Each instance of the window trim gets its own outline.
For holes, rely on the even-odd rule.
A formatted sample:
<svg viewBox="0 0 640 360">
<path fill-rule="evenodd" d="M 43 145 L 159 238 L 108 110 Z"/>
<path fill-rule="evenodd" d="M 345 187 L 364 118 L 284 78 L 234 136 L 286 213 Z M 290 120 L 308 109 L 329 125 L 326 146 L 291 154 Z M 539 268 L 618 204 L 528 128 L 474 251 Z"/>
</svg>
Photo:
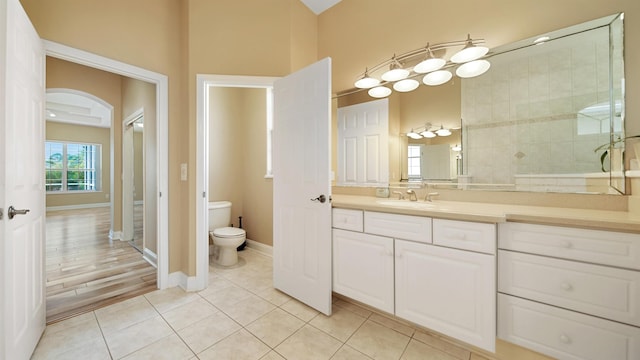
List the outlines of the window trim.
<svg viewBox="0 0 640 360">
<path fill-rule="evenodd" d="M 66 194 L 97 193 L 102 192 L 102 144 L 96 143 L 57 140 L 47 139 L 45 142 L 45 148 L 48 143 L 62 144 L 62 155 L 61 184 L 62 190 L 47 190 L 47 185 L 46 181 L 48 172 L 50 169 L 45 163 L 45 195 Z M 78 171 L 95 171 L 94 190 L 68 190 L 68 153 L 67 148 L 68 144 L 84 146 L 92 146 L 95 150 L 95 169 L 81 168 L 83 169 L 71 169 Z"/>
</svg>

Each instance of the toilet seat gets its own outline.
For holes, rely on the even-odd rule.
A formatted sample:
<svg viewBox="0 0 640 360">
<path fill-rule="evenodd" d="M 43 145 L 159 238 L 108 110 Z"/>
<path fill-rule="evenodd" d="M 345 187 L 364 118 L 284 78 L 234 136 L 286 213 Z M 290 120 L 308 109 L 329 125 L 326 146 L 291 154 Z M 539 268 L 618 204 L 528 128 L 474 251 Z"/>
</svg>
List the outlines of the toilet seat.
<svg viewBox="0 0 640 360">
<path fill-rule="evenodd" d="M 230 227 L 225 227 L 223 228 L 218 228 L 213 231 L 213 236 L 223 238 L 236 237 L 241 236 L 245 236 L 246 234 L 245 230 L 241 229 L 242 228 Z"/>
</svg>

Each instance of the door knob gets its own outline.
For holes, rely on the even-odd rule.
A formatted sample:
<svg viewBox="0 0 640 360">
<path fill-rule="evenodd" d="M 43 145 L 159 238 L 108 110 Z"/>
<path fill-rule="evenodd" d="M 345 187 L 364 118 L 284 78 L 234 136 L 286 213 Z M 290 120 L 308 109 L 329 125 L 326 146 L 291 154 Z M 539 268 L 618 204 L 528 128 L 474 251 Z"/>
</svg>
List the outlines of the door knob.
<svg viewBox="0 0 640 360">
<path fill-rule="evenodd" d="M 319 201 L 320 203 L 324 203 L 326 202 L 326 198 L 325 195 L 322 194 L 316 198 L 312 198 L 311 201 Z"/>
<path fill-rule="evenodd" d="M 24 215 L 26 214 L 31 210 L 27 209 L 19 209 L 21 210 L 16 209 L 12 206 L 9 206 L 7 213 L 9 218 L 9 219 L 13 219 L 14 216 L 19 215 Z"/>
</svg>

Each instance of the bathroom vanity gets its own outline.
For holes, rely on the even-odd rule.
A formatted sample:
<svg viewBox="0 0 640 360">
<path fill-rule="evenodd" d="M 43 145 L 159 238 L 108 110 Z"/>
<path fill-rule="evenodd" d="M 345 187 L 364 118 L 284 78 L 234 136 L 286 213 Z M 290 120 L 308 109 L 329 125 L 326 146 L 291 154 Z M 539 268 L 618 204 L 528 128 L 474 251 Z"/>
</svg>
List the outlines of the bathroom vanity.
<svg viewBox="0 0 640 360">
<path fill-rule="evenodd" d="M 440 201 L 424 202 L 396 201 L 365 196 L 333 195 L 333 291 L 387 313 L 491 352 L 495 352 L 496 337 L 559 359 L 640 359 L 640 219 L 624 212 Z"/>
</svg>

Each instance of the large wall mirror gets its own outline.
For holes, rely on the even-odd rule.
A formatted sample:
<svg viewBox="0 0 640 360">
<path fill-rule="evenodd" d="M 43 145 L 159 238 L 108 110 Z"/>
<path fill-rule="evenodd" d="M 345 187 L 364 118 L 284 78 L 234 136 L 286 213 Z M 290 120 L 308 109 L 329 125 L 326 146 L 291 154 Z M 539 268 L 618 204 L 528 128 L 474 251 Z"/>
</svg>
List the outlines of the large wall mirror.
<svg viewBox="0 0 640 360">
<path fill-rule="evenodd" d="M 624 165 L 624 95 L 623 14 L 617 14 L 492 49 L 486 57 L 492 65 L 482 76 L 462 79 L 455 77 L 445 84 L 433 87 L 422 85 L 412 92 L 392 94 L 389 98 L 389 182 L 419 181 L 449 188 L 517 191 L 625 194 Z M 364 90 L 338 95 L 338 107 L 374 100 Z M 418 140 L 407 137 L 408 133 L 429 128 L 436 130 L 441 127 L 451 129 L 451 135 Z"/>
</svg>

